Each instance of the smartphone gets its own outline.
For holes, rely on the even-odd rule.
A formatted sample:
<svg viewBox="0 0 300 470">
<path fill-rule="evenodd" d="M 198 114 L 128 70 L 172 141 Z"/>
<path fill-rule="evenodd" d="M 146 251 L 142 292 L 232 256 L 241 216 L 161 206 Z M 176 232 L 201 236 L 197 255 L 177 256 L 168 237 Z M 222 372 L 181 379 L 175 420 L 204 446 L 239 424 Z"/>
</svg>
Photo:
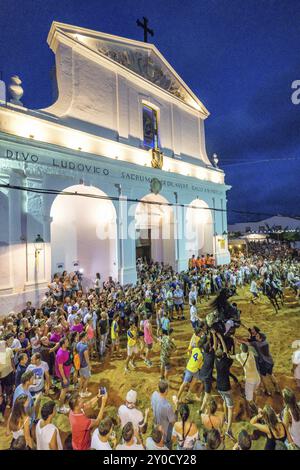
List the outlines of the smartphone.
<svg viewBox="0 0 300 470">
<path fill-rule="evenodd" d="M 99 392 L 100 396 L 106 395 L 106 391 L 107 392 L 105 387 L 100 386 L 99 388 Z"/>
</svg>

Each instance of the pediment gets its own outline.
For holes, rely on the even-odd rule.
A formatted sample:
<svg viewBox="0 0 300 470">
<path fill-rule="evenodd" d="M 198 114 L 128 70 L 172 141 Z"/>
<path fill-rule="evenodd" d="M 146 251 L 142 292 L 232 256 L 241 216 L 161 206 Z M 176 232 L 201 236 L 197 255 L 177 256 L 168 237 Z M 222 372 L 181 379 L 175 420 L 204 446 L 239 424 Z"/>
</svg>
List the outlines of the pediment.
<svg viewBox="0 0 300 470">
<path fill-rule="evenodd" d="M 142 42 L 119 37 L 86 29 L 54 22 L 51 29 L 49 36 L 53 35 L 55 31 L 63 33 L 79 44 L 91 50 L 148 81 L 174 96 L 186 104 L 203 113 L 205 117 L 209 115 L 208 111 L 198 98 L 192 92 L 158 50 L 154 45 Z"/>
</svg>

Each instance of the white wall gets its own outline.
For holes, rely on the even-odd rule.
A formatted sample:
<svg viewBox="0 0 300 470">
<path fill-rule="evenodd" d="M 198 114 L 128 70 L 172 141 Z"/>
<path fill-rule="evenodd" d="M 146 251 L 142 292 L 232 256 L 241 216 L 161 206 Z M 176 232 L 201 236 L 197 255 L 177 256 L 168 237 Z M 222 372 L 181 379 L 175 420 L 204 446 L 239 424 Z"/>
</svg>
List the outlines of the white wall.
<svg viewBox="0 0 300 470">
<path fill-rule="evenodd" d="M 89 285 L 92 284 L 96 272 L 100 272 L 103 281 L 111 274 L 114 278 L 117 274 L 116 231 L 116 217 L 113 205 L 110 201 L 80 197 L 58 195 L 55 199 L 51 209 L 51 215 L 53 219 L 51 225 L 52 274 L 61 270 L 73 271 L 80 268 L 84 270 L 84 278 Z M 81 185 L 68 188 L 65 190 L 72 191 L 78 191 L 98 195 L 103 195 L 103 192 L 95 188 Z M 64 264 L 63 269 L 57 267 L 58 262 Z M 79 261 L 79 267 L 74 266 L 75 261 Z"/>
</svg>

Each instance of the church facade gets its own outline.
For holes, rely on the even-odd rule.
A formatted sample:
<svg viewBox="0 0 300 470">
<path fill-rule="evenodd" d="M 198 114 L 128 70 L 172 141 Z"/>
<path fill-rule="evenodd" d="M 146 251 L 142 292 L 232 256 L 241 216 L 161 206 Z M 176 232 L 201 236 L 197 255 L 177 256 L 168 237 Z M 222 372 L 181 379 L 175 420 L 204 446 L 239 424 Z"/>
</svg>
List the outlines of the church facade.
<svg viewBox="0 0 300 470">
<path fill-rule="evenodd" d="M 0 103 L 0 314 L 23 305 L 26 298 L 36 302 L 55 272 L 82 270 L 86 286 L 91 285 L 96 272 L 100 272 L 103 281 L 110 275 L 124 284 L 136 282 L 136 258 L 142 256 L 170 264 L 178 271 L 186 269 L 191 255 L 213 254 L 217 264 L 226 264 L 230 261 L 227 238 L 226 191 L 230 188 L 225 184 L 223 171 L 212 165 L 206 153 L 204 123 L 210 113 L 160 53 L 154 45 L 54 22 L 48 35 L 48 43 L 55 55 L 58 98 L 52 106 L 39 110 L 29 110 L 21 104 L 17 89 L 13 101 Z M 19 86 L 15 78 L 12 94 Z"/>
</svg>

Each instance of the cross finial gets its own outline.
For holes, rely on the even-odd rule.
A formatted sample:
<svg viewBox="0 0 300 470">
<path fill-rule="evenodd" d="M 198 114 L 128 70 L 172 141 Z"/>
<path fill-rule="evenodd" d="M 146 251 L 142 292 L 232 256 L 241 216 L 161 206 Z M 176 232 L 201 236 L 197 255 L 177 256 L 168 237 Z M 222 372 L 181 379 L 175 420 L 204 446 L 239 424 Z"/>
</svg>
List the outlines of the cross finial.
<svg viewBox="0 0 300 470">
<path fill-rule="evenodd" d="M 137 23 L 138 26 L 143 28 L 144 32 L 144 42 L 148 43 L 148 32 L 152 37 L 154 36 L 154 32 L 153 30 L 148 28 L 148 24 L 149 20 L 145 17 L 143 17 L 143 22 L 141 22 L 138 18 Z"/>
</svg>

